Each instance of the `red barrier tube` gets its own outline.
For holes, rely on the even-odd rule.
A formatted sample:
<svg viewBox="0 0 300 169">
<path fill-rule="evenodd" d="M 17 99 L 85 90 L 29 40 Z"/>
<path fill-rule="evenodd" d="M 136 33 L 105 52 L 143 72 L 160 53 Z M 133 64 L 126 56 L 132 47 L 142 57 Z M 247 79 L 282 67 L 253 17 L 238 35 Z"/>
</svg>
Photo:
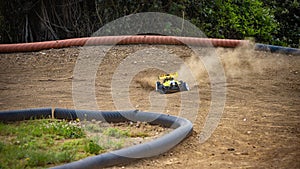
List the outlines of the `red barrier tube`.
<svg viewBox="0 0 300 169">
<path fill-rule="evenodd" d="M 129 44 L 153 44 L 174 45 L 180 45 L 184 44 L 189 45 L 203 46 L 208 47 L 206 46 L 223 47 L 236 47 L 242 45 L 246 45 L 250 42 L 246 40 L 238 40 L 220 39 L 204 38 L 188 37 L 166 36 L 139 35 L 135 35 L 131 36 L 110 36 L 92 37 L 78 38 L 61 40 L 38 42 L 29 43 L 9 44 L 0 44 L 0 53 L 21 52 L 25 52 L 36 51 L 54 48 L 61 48 L 74 46 L 97 45 L 107 45 L 124 44 L 122 45 Z"/>
</svg>

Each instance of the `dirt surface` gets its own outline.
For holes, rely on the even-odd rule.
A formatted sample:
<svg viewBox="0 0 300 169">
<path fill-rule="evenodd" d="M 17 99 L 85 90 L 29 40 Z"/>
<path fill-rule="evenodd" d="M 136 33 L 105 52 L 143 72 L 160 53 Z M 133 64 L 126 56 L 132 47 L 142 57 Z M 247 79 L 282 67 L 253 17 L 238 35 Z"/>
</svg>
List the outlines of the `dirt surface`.
<svg viewBox="0 0 300 169">
<path fill-rule="evenodd" d="M 141 160 L 125 166 L 113 167 L 114 168 L 255 168 L 300 168 L 300 77 L 300 57 L 280 54 L 274 54 L 266 52 L 260 52 L 242 48 L 232 49 L 226 49 L 220 48 L 215 50 L 222 60 L 226 76 L 226 100 L 224 110 L 218 126 L 210 138 L 204 143 L 199 143 L 199 135 L 201 131 L 211 104 L 211 83 L 205 70 L 197 61 L 191 59 L 193 54 L 187 47 L 181 46 L 129 45 L 131 46 L 117 46 L 111 49 L 103 59 L 96 74 L 95 89 L 99 109 L 106 110 L 116 110 L 115 99 L 112 95 L 116 91 L 111 88 L 114 74 L 122 61 L 132 54 L 141 51 L 152 57 L 153 51 L 158 51 L 154 57 L 158 66 L 173 67 L 181 73 L 179 62 L 164 58 L 166 52 L 177 56 L 190 64 L 191 69 L 196 69 L 197 84 L 190 84 L 192 93 L 197 88 L 200 96 L 199 100 L 188 100 L 188 104 L 198 102 L 200 106 L 193 121 L 194 127 L 193 134 L 173 149 L 157 157 Z M 73 74 L 76 61 L 82 54 L 83 48 L 66 48 L 24 53 L 0 54 L 0 110 L 7 110 L 43 107 L 75 108 L 72 95 L 72 82 L 76 81 Z M 139 71 L 131 80 L 129 86 L 129 96 L 133 107 L 140 110 L 159 110 L 159 104 L 151 105 L 151 98 L 164 98 L 166 102 L 161 112 L 178 116 L 181 106 L 180 93 L 162 95 L 153 92 L 157 75 L 164 72 L 156 67 L 150 67 Z M 128 64 L 128 72 L 133 71 L 131 65 L 140 65 L 144 62 L 142 58 Z M 182 80 L 189 81 L 188 76 L 181 76 Z M 88 50 L 93 54 L 94 48 L 89 46 Z M 125 79 L 128 73 L 123 71 Z M 189 108 L 183 110 L 188 114 Z M 90 57 L 88 53 L 85 53 L 86 57 Z"/>
</svg>

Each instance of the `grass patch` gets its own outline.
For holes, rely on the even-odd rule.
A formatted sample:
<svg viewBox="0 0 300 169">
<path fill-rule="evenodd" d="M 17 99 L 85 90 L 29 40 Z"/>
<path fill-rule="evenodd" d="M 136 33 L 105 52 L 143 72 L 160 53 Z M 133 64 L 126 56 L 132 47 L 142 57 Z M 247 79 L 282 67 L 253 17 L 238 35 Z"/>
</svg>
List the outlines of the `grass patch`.
<svg viewBox="0 0 300 169">
<path fill-rule="evenodd" d="M 103 134 L 109 136 L 118 138 L 125 137 L 129 137 L 130 135 L 130 134 L 129 130 L 124 130 L 117 128 L 110 127 L 103 131 Z"/>
<path fill-rule="evenodd" d="M 148 125 L 144 124 L 135 125 L 123 124 L 119 126 L 108 126 L 103 123 L 95 121 L 87 122 L 58 120 L 56 119 L 41 119 L 37 120 L 31 120 L 9 123 L 0 123 L 0 169 L 8 169 L 12 168 L 16 169 L 27 168 L 46 168 L 82 159 L 94 155 L 121 148 L 128 145 L 128 139 L 133 138 L 140 137 L 142 138 L 150 136 L 149 131 L 151 131 Z"/>
<path fill-rule="evenodd" d="M 10 123 L 0 123 L 0 169 L 21 168 L 41 168 L 53 166 L 81 159 L 93 155 L 107 151 L 95 142 L 95 140 L 87 137 L 85 132 L 78 123 L 78 126 L 72 122 L 61 120 L 43 119 L 41 120 L 32 120 Z"/>
<path fill-rule="evenodd" d="M 43 119 L 41 120 L 31 120 L 5 124 L 0 122 L 0 136 L 1 140 L 0 147 L 0 168 L 28 168 L 45 167 L 73 161 L 89 155 L 89 153 L 84 151 L 80 146 L 70 145 L 73 144 L 86 144 L 86 136 L 84 130 L 77 126 L 73 125 L 66 121 L 60 120 Z"/>
</svg>

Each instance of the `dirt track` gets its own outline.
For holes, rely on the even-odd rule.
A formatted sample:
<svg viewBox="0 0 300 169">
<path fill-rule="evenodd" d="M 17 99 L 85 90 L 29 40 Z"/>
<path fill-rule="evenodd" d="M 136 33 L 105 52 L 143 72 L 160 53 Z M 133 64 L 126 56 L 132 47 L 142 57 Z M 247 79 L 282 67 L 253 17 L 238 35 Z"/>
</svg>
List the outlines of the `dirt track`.
<svg viewBox="0 0 300 169">
<path fill-rule="evenodd" d="M 210 84 L 205 73 L 200 76 L 198 87 L 201 100 L 197 118 L 194 123 L 194 131 L 192 135 L 174 149 L 157 157 L 147 159 L 125 166 L 125 168 L 300 168 L 300 72 L 300 57 L 287 55 L 253 51 L 246 49 L 225 49 L 219 48 L 217 52 L 223 61 L 227 80 L 226 85 L 227 94 L 225 108 L 218 127 L 208 141 L 200 145 L 198 138 L 210 105 L 211 98 Z M 51 107 L 74 108 L 72 96 L 72 90 L 73 70 L 81 48 L 68 48 L 64 49 L 55 49 L 38 52 L 4 54 L 0 54 L 0 110 L 7 110 L 40 107 Z M 104 59 L 99 67 L 96 80 L 96 91 L 97 101 L 100 109 L 107 110 L 115 109 L 110 87 L 113 73 L 122 60 L 130 54 L 140 50 L 158 49 L 170 52 L 186 60 L 190 57 L 191 53 L 186 47 L 178 46 L 156 46 L 148 45 L 132 46 L 115 46 Z M 146 69 L 135 76 L 130 85 L 130 98 L 133 105 L 140 110 L 149 110 L 149 95 L 153 90 L 152 79 L 162 72 L 156 69 Z M 180 108 L 180 92 L 166 96 L 167 102 L 164 113 L 177 115 Z M 144 78 L 145 75 L 150 77 L 151 81 Z"/>
</svg>

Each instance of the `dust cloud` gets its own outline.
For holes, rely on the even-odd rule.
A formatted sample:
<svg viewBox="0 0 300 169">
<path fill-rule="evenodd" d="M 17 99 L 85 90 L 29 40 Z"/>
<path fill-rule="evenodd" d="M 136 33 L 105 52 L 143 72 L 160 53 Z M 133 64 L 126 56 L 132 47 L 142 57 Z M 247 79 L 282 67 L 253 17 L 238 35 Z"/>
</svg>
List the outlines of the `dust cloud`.
<svg viewBox="0 0 300 169">
<path fill-rule="evenodd" d="M 147 90 L 154 90 L 156 86 L 156 83 L 160 74 L 164 74 L 165 72 L 161 70 L 155 69 L 148 69 L 148 70 L 140 72 L 141 73 L 137 74 L 134 81 L 138 84 L 143 88 Z"/>
<path fill-rule="evenodd" d="M 284 61 L 284 57 L 288 56 L 281 54 L 273 54 L 271 58 L 269 52 L 263 52 L 254 50 L 253 46 L 248 46 L 246 47 L 238 47 L 233 49 L 219 48 L 216 51 L 219 57 L 222 62 L 227 79 L 242 78 L 247 78 L 248 75 L 253 74 L 263 74 L 270 70 L 272 72 L 287 68 L 289 66 L 287 62 Z"/>
<path fill-rule="evenodd" d="M 216 51 L 223 65 L 225 73 L 227 78 L 231 79 L 232 78 L 241 78 L 251 73 L 262 73 L 265 66 L 264 63 L 260 63 L 258 59 L 255 57 L 256 55 L 254 50 L 248 47 L 237 47 L 239 48 L 232 49 L 218 48 Z"/>
<path fill-rule="evenodd" d="M 284 62 L 284 58 L 279 55 L 281 54 L 276 55 L 279 57 L 269 57 L 267 52 L 254 51 L 253 46 L 242 46 L 235 48 L 216 48 L 214 52 L 207 52 L 203 54 L 199 57 L 193 53 L 185 59 L 185 64 L 181 65 L 178 71 L 179 77 L 188 83 L 191 87 L 196 86 L 195 81 L 198 83 L 207 82 L 209 81 L 209 74 L 217 73 L 217 71 L 224 71 L 227 80 L 238 78 L 247 78 L 248 75 L 253 74 L 260 74 L 264 73 L 268 69 L 272 69 L 285 68 L 288 64 Z"/>
<path fill-rule="evenodd" d="M 211 75 L 219 75 L 217 76 L 225 75 L 226 82 L 228 80 L 246 78 L 251 74 L 262 74 L 267 70 L 284 68 L 288 65 L 284 61 L 284 57 L 279 54 L 275 54 L 270 58 L 268 52 L 255 51 L 253 46 L 242 46 L 235 48 L 217 48 L 211 49 L 203 48 L 199 50 L 200 56 L 197 55 L 189 50 L 182 51 L 184 57 L 180 58 L 184 60 L 184 64 L 180 65 L 177 71 L 179 76 L 177 80 L 182 80 L 186 82 L 191 88 L 199 86 L 200 83 L 209 84 L 211 81 Z M 135 79 L 135 82 L 139 84 L 143 88 L 147 90 L 151 90 L 155 89 L 155 84 L 157 80 L 158 75 L 167 73 L 160 70 L 154 69 L 150 69 L 139 73 Z M 224 74 L 219 72 L 223 70 Z"/>
<path fill-rule="evenodd" d="M 192 53 L 190 57 L 186 59 L 186 60 L 184 64 L 180 66 L 179 70 L 177 71 L 179 76 L 178 79 L 185 81 L 191 88 L 198 85 L 197 84 L 197 83 L 204 80 L 208 77 L 206 69 L 203 64 L 201 60 L 196 55 Z"/>
<path fill-rule="evenodd" d="M 153 76 L 155 75 L 153 75 L 149 77 L 141 77 L 143 78 L 136 79 L 136 83 L 140 84 L 142 88 L 151 90 L 154 89 L 155 89 L 156 85 L 155 86 L 157 79 L 158 78 Z"/>
</svg>

